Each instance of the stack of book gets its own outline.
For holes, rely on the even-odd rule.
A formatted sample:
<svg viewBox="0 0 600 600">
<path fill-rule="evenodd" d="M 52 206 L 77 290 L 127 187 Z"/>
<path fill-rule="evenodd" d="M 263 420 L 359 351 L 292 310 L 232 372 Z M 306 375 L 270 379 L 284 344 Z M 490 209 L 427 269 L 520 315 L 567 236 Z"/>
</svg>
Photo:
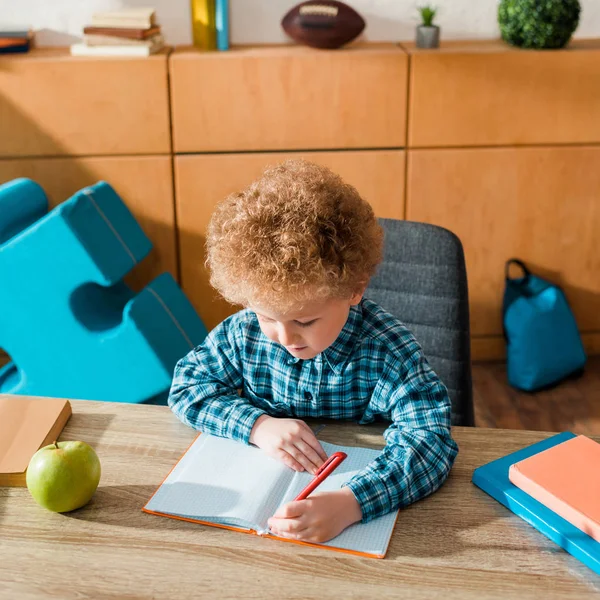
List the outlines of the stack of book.
<svg viewBox="0 0 600 600">
<path fill-rule="evenodd" d="M 33 33 L 27 26 L 0 26 L 0 53 L 21 53 L 28 52 L 32 45 L 33 41 Z"/>
<path fill-rule="evenodd" d="M 93 14 L 91 25 L 84 27 L 84 42 L 72 45 L 71 54 L 75 56 L 148 56 L 161 50 L 164 46 L 164 40 L 159 26 L 156 21 L 155 10 L 151 8 L 137 8 Z"/>
<path fill-rule="evenodd" d="M 600 444 L 582 435 L 577 436 L 568 431 L 553 436 L 475 469 L 472 482 L 600 575 Z"/>
</svg>

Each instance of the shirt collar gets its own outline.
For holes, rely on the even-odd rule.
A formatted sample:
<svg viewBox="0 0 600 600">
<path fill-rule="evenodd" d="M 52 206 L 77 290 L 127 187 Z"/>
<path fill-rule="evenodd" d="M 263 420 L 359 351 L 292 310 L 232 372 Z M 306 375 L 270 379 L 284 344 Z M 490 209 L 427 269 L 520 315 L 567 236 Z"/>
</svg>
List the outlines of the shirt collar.
<svg viewBox="0 0 600 600">
<path fill-rule="evenodd" d="M 340 373 L 352 350 L 356 342 L 363 323 L 362 306 L 359 304 L 350 308 L 348 319 L 334 343 L 325 350 L 319 356 L 324 357 L 333 371 L 337 374 Z M 287 355 L 286 363 L 290 365 L 298 363 L 301 359 L 297 357 L 290 356 L 282 347 L 280 347 Z"/>
<path fill-rule="evenodd" d="M 360 303 L 359 305 L 351 306 L 348 318 L 340 333 L 334 343 L 330 346 L 322 353 L 333 371 L 337 374 L 339 374 L 350 355 L 359 337 L 363 322 L 362 307 Z"/>
</svg>

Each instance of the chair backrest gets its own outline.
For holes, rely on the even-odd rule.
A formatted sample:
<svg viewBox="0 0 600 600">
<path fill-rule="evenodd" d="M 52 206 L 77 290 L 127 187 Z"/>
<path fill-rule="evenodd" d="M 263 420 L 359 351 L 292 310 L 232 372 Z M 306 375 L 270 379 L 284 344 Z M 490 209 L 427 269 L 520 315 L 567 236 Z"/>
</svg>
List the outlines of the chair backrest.
<svg viewBox="0 0 600 600">
<path fill-rule="evenodd" d="M 470 333 L 467 276 L 462 244 L 456 235 L 441 227 L 423 223 L 385 219 L 379 219 L 385 233 L 383 261 L 364 295 L 377 303 L 404 323 L 413 333 L 420 344 L 431 366 L 448 389 L 452 404 L 452 421 L 454 425 L 474 425 L 470 351 Z"/>
</svg>

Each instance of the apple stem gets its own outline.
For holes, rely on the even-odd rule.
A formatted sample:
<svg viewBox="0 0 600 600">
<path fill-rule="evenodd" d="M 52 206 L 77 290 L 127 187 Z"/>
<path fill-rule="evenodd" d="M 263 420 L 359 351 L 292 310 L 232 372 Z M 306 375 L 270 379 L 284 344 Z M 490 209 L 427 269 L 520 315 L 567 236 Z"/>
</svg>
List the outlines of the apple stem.
<svg viewBox="0 0 600 600">
<path fill-rule="evenodd" d="M 53 443 L 56 449 L 59 449 L 56 439 Z"/>
</svg>

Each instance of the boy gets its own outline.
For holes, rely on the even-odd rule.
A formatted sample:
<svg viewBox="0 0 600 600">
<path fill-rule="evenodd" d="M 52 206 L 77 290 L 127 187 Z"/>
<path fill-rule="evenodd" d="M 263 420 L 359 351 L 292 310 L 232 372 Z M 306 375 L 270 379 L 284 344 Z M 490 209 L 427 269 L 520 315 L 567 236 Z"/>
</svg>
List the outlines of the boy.
<svg viewBox="0 0 600 600">
<path fill-rule="evenodd" d="M 168 405 L 185 424 L 212 434 L 254 444 L 293 469 L 314 473 L 327 456 L 302 417 L 352 419 L 368 424 L 378 416 L 393 422 L 384 434 L 386 445 L 380 456 L 338 491 L 314 493 L 305 500 L 285 504 L 268 522 L 273 533 L 299 540 L 318 542 L 330 540 L 354 522 L 370 520 L 415 501 L 435 491 L 447 477 L 458 450 L 450 434 L 451 408 L 446 389 L 429 366 L 412 334 L 394 317 L 362 295 L 382 256 L 383 233 L 369 204 L 352 188 L 325 167 L 294 159 L 266 171 L 258 181 L 221 203 L 212 216 L 207 235 L 207 263 L 211 272 L 211 283 L 228 301 L 248 307 L 217 326 L 202 344 L 177 363 Z"/>
</svg>

